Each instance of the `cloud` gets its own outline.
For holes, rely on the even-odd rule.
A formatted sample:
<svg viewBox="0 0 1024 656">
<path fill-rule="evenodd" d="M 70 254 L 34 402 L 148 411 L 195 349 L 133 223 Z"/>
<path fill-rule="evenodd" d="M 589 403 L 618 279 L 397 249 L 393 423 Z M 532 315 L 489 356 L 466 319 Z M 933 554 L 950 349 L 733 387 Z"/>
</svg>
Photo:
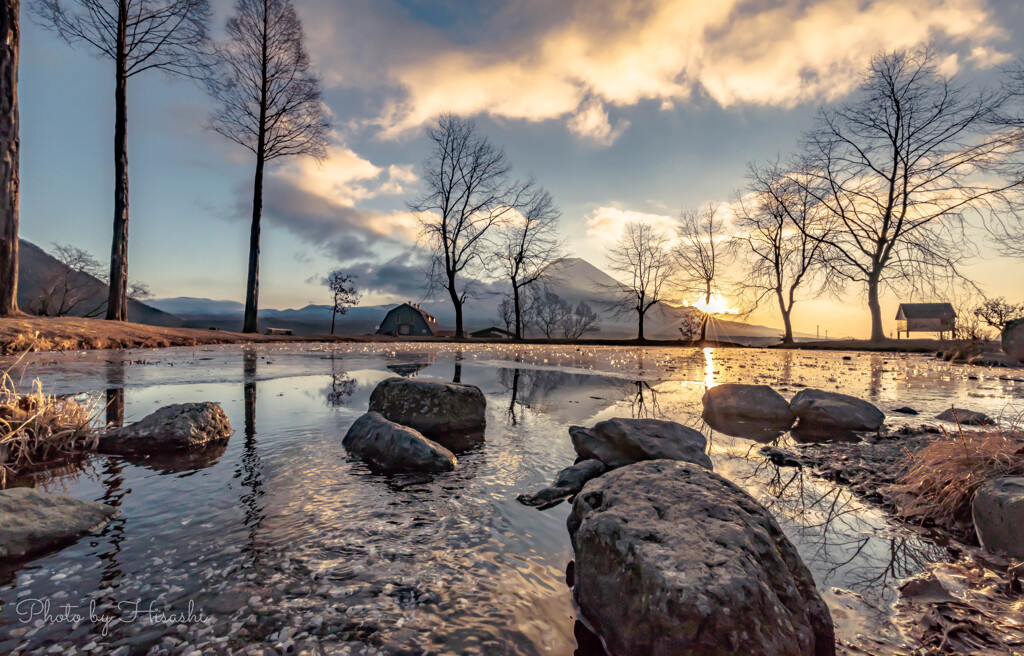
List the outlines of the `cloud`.
<svg viewBox="0 0 1024 656">
<path fill-rule="evenodd" d="M 601 145 L 609 145 L 615 141 L 630 124 L 628 120 L 620 119 L 614 128 L 610 124 L 608 114 L 601 102 L 593 99 L 583 105 L 580 109 L 567 123 L 570 131 L 582 137 L 587 138 Z"/>
<path fill-rule="evenodd" d="M 609 124 L 608 107 L 629 107 L 650 100 L 666 111 L 701 94 L 726 107 L 737 105 L 793 106 L 798 103 L 839 98 L 857 86 L 868 59 L 879 51 L 934 41 L 951 50 L 963 50 L 971 63 L 982 68 L 994 65 L 1007 56 L 992 45 L 1006 36 L 983 0 L 725 0 L 571 0 L 561 4 L 526 0 L 506 6 L 491 24 L 518 26 L 515 31 L 481 28 L 479 38 L 468 44 L 433 30 L 417 30 L 401 21 L 396 29 L 411 41 L 388 53 L 381 72 L 392 91 L 376 121 L 386 137 L 398 137 L 429 122 L 443 111 L 529 121 L 564 119 L 575 135 L 610 145 L 628 124 Z M 364 76 L 354 83 L 369 83 Z"/>
<path fill-rule="evenodd" d="M 425 278 L 429 262 L 424 253 L 418 250 L 411 250 L 384 262 L 357 262 L 345 267 L 346 272 L 356 274 L 359 288 L 369 293 L 400 297 L 409 300 L 417 301 L 422 299 L 427 289 Z"/>
<path fill-rule="evenodd" d="M 612 207 L 599 207 L 585 217 L 588 238 L 606 243 L 614 242 L 621 234 L 626 224 L 633 222 L 646 222 L 667 236 L 674 236 L 678 220 L 666 215 L 628 210 Z"/>
</svg>

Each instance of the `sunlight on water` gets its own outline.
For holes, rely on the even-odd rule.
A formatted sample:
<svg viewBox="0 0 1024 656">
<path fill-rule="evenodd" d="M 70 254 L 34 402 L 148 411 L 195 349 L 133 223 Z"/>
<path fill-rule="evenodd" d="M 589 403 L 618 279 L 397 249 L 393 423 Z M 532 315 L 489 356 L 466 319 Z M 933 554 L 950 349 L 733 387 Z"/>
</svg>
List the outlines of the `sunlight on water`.
<svg viewBox="0 0 1024 656">
<path fill-rule="evenodd" d="M 699 418 L 704 390 L 722 382 L 768 383 L 788 397 L 807 385 L 868 398 L 886 411 L 905 404 L 919 408 L 924 422 L 953 403 L 999 416 L 1020 408 L 1024 383 L 996 370 L 961 367 L 921 356 L 726 349 L 357 344 L 340 346 L 219 347 L 122 353 L 40 354 L 28 358 L 19 374 L 59 393 L 84 394 L 103 400 L 108 420 L 131 422 L 171 402 L 213 400 L 222 404 L 236 431 L 226 446 L 180 458 L 96 458 L 37 477 L 39 488 L 117 505 L 122 514 L 97 535 L 0 575 L 0 653 L 21 646 L 42 651 L 54 644 L 126 645 L 142 653 L 174 634 L 196 640 L 199 631 L 225 636 L 224 649 L 274 641 L 287 626 L 314 635 L 339 653 L 397 653 L 402 649 L 442 654 L 573 654 L 580 640 L 564 572 L 572 556 L 565 525 L 566 503 L 541 513 L 515 502 L 515 495 L 543 487 L 575 457 L 566 429 L 617 416 L 667 418 L 698 428 L 707 434 L 715 470 L 744 487 L 773 513 L 802 555 L 835 614 L 840 634 L 868 633 L 901 642 L 889 619 L 897 581 L 946 556 L 942 547 L 890 521 L 884 514 L 810 474 L 772 466 L 758 454 L 759 442 L 711 431 Z M 366 409 L 370 392 L 382 380 L 395 375 L 462 381 L 480 386 L 489 401 L 484 440 L 459 453 L 456 471 L 432 477 L 376 475 L 348 458 L 340 442 L 350 424 Z M 26 624 L 19 621 L 19 602 L 37 598 L 109 609 L 130 598 L 183 610 L 191 601 L 213 618 L 210 628 L 130 622 L 104 628 L 94 622 Z"/>
</svg>

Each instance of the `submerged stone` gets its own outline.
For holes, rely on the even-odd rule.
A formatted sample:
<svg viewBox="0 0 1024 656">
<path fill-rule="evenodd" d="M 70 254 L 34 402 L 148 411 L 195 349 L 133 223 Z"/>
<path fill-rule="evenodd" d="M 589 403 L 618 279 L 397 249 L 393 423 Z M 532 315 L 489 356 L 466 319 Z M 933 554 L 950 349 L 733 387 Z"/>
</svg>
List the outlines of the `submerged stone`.
<svg viewBox="0 0 1024 656">
<path fill-rule="evenodd" d="M 608 468 L 598 459 L 589 459 L 582 461 L 560 471 L 553 485 L 532 494 L 524 494 L 517 496 L 517 500 L 524 505 L 545 509 L 557 504 L 564 499 L 574 496 L 581 490 L 588 481 L 603 474 Z"/>
<path fill-rule="evenodd" d="M 14 488 L 0 491 L 0 559 L 19 559 L 41 554 L 71 543 L 80 536 L 100 528 L 118 512 L 116 508 L 103 504 L 91 502 L 40 492 L 31 488 Z"/>
<path fill-rule="evenodd" d="M 987 415 L 983 413 L 960 408 L 950 408 L 936 416 L 936 419 L 953 423 L 970 426 L 979 426 L 994 425 L 996 422 Z"/>
<path fill-rule="evenodd" d="M 676 656 L 680 654 L 766 656 L 834 656 L 835 650 L 834 628 L 828 608 L 816 590 L 812 575 L 770 514 L 738 486 L 705 469 L 688 463 L 659 460 L 622 467 L 590 482 L 576 498 L 568 523 L 575 554 L 573 593 L 584 619 L 602 638 L 614 655 Z"/>
</svg>

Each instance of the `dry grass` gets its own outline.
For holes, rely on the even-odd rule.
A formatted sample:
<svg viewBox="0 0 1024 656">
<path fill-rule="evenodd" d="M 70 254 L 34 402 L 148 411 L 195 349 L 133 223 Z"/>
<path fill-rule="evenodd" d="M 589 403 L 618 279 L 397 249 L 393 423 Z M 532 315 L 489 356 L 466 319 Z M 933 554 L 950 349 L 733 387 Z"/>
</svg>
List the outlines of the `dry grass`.
<svg viewBox="0 0 1024 656">
<path fill-rule="evenodd" d="M 71 399 L 44 394 L 39 380 L 34 381 L 30 392 L 20 394 L 8 372 L 3 372 L 0 382 L 0 489 L 6 487 L 8 478 L 25 470 L 49 462 L 62 460 L 76 453 L 95 448 L 98 436 L 94 426 L 95 413 L 93 408 Z"/>
<path fill-rule="evenodd" d="M 999 426 L 983 430 L 965 431 L 959 426 L 953 434 L 944 431 L 944 437 L 908 456 L 907 471 L 891 489 L 899 514 L 910 520 L 956 530 L 972 534 L 971 506 L 973 497 L 978 488 L 989 480 L 1003 477 L 1024 475 L 1024 433 L 1018 428 L 1019 422 L 1013 422 L 1008 426 Z"/>
</svg>

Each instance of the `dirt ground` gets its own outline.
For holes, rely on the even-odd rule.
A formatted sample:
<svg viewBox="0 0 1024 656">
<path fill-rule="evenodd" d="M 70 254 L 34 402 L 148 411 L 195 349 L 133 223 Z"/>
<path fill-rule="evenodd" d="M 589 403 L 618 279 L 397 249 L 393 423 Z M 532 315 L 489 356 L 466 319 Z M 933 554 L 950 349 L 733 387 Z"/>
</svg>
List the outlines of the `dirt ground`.
<svg viewBox="0 0 1024 656">
<path fill-rule="evenodd" d="M 0 318 L 0 355 L 29 351 L 81 350 L 113 348 L 146 348 L 253 342 L 328 341 L 371 341 L 371 337 L 358 338 L 337 336 L 279 335 L 246 334 L 222 331 L 159 327 L 132 323 L 68 317 L 32 317 Z"/>
</svg>

